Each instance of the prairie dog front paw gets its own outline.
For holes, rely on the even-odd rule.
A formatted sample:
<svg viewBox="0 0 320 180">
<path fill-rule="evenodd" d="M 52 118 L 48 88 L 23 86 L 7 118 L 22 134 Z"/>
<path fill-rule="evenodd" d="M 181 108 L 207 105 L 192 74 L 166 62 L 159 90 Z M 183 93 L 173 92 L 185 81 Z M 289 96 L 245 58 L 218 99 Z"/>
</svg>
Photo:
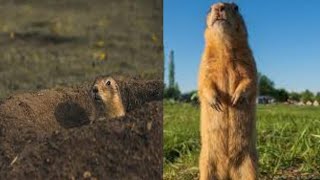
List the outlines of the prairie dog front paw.
<svg viewBox="0 0 320 180">
<path fill-rule="evenodd" d="M 247 98 L 246 97 L 244 92 L 242 91 L 235 91 L 231 99 L 231 103 L 233 107 L 234 106 L 237 105 L 240 101 L 244 101 L 248 102 Z"/>
<path fill-rule="evenodd" d="M 223 107 L 221 102 L 221 98 L 218 96 L 216 92 L 212 91 L 206 91 L 206 93 L 204 95 L 206 99 L 206 100 L 212 108 L 214 108 L 216 111 L 221 112 L 223 111 Z"/>
</svg>

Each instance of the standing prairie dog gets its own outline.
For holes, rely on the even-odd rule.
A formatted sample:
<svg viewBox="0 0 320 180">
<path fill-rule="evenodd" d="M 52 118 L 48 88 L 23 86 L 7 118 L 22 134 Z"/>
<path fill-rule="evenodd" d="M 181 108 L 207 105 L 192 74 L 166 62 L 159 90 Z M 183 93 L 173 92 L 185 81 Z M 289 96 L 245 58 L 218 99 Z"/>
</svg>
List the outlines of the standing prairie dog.
<svg viewBox="0 0 320 180">
<path fill-rule="evenodd" d="M 95 80 L 92 86 L 91 91 L 91 95 L 95 109 L 94 114 L 91 120 L 99 118 L 102 119 L 106 118 L 108 119 L 113 118 L 120 117 L 125 115 L 125 109 L 123 104 L 121 95 L 119 87 L 116 81 L 110 76 L 100 76 L 95 79 Z"/>
<path fill-rule="evenodd" d="M 218 3 L 211 6 L 207 18 L 207 26 L 205 32 L 205 47 L 200 66 L 198 84 L 199 95 L 201 106 L 201 149 L 199 165 L 200 169 L 200 180 L 226 179 L 239 180 L 252 180 L 257 179 L 257 166 L 258 160 L 256 148 L 255 102 L 257 91 L 257 74 L 256 65 L 250 48 L 248 44 L 248 40 L 246 27 L 237 5 L 233 3 Z"/>
</svg>

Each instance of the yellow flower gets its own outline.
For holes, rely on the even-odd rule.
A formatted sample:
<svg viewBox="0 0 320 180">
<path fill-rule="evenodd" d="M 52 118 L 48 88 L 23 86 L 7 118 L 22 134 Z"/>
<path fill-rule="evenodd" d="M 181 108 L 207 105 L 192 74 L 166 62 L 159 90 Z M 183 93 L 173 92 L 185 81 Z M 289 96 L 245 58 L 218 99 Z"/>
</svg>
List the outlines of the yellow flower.
<svg viewBox="0 0 320 180">
<path fill-rule="evenodd" d="M 151 39 L 152 37 L 152 41 L 155 43 L 159 42 L 158 41 L 158 40 L 157 36 L 153 33 Z"/>
<path fill-rule="evenodd" d="M 97 52 L 93 54 L 94 59 L 101 60 L 99 61 L 106 60 L 106 58 L 107 56 L 105 52 Z"/>
</svg>

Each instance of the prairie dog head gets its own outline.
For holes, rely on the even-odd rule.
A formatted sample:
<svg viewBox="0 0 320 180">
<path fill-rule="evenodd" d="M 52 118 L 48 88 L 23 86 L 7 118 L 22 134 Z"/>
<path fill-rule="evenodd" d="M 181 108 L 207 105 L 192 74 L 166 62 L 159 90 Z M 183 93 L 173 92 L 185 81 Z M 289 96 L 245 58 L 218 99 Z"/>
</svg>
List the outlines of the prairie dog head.
<svg viewBox="0 0 320 180">
<path fill-rule="evenodd" d="M 218 2 L 220 3 L 213 4 L 210 8 L 207 16 L 206 25 L 207 25 L 206 30 L 206 39 L 210 39 L 214 38 L 216 40 L 227 40 L 231 41 L 236 40 L 246 40 L 247 38 L 247 30 L 243 19 L 239 11 L 239 7 L 234 3 L 224 3 Z"/>
<path fill-rule="evenodd" d="M 97 111 L 101 111 L 97 113 L 99 114 L 104 114 L 107 118 L 111 118 L 123 116 L 125 112 L 122 102 L 121 94 L 117 82 L 110 76 L 101 76 L 96 78 L 92 86 L 91 91 L 91 96 L 93 101 L 96 106 Z M 102 113 L 100 112 L 103 111 Z"/>
<path fill-rule="evenodd" d="M 91 93 L 93 100 L 99 103 L 106 102 L 107 102 L 119 95 L 119 88 L 115 80 L 111 77 L 98 77 L 94 82 L 94 83 L 91 89 L 92 90 Z"/>
</svg>

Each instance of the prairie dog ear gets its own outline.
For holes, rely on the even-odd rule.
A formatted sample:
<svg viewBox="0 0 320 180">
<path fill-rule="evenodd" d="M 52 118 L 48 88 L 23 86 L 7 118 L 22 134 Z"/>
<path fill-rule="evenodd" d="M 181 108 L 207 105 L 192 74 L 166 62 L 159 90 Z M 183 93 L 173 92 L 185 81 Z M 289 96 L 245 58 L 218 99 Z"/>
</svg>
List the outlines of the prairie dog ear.
<svg viewBox="0 0 320 180">
<path fill-rule="evenodd" d="M 233 8 L 236 12 L 239 12 L 239 6 L 237 4 L 233 3 L 232 2 Z"/>
</svg>

